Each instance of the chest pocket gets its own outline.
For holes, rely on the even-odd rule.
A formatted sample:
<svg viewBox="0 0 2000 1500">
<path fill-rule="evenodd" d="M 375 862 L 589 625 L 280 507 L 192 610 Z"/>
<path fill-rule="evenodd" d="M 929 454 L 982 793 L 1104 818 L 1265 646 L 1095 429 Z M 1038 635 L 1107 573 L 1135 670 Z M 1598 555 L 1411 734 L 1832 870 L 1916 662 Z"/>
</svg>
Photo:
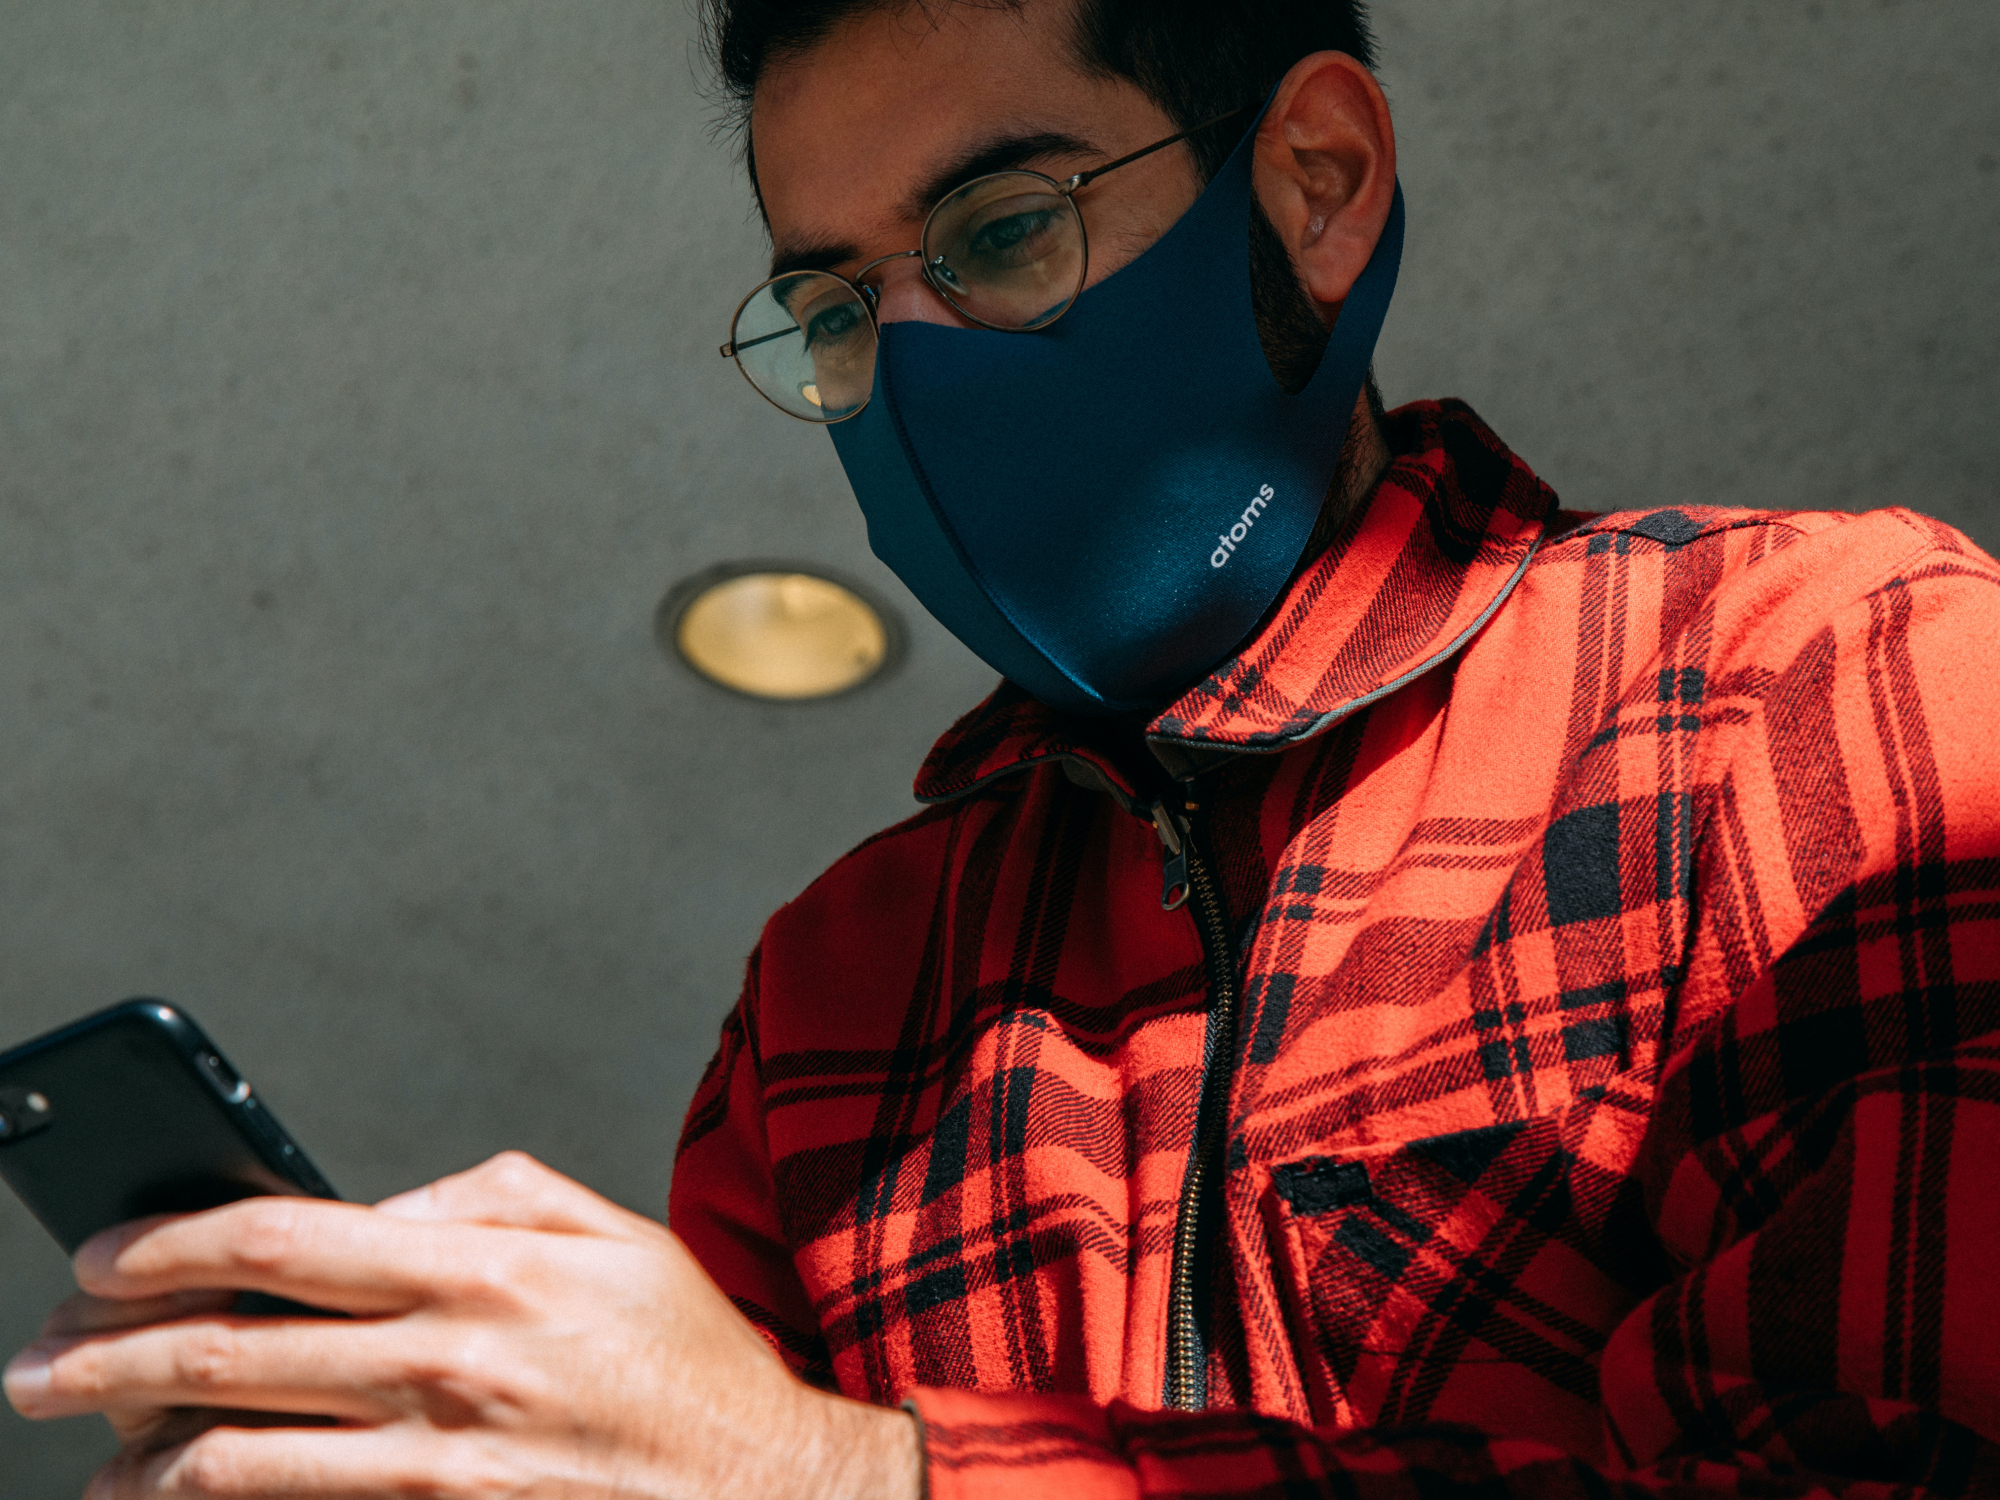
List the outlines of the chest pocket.
<svg viewBox="0 0 2000 1500">
<path fill-rule="evenodd" d="M 1462 1421 L 1512 1436 L 1540 1438 L 1585 1456 L 1601 1456 L 1597 1358 L 1615 1325 L 1666 1276 L 1665 1263 L 1646 1221 L 1637 1183 L 1626 1171 L 1637 1149 L 1639 1120 L 1610 1118 L 1600 1095 L 1550 1116 L 1336 1155 L 1302 1157 L 1273 1168 L 1264 1213 L 1292 1340 L 1317 1423 L 1340 1426 Z"/>
</svg>

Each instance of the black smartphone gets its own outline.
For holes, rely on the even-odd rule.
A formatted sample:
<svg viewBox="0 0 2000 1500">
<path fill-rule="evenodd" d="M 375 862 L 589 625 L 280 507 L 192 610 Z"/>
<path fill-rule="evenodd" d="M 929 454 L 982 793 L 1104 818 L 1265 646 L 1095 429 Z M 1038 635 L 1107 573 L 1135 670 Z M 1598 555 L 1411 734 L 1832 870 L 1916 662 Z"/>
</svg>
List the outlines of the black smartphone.
<svg viewBox="0 0 2000 1500">
<path fill-rule="evenodd" d="M 0 1054 L 0 1175 L 69 1254 L 100 1230 L 149 1215 L 197 1211 L 252 1196 L 281 1195 L 335 1199 L 339 1196 L 187 1013 L 158 999 L 133 999 Z"/>
</svg>

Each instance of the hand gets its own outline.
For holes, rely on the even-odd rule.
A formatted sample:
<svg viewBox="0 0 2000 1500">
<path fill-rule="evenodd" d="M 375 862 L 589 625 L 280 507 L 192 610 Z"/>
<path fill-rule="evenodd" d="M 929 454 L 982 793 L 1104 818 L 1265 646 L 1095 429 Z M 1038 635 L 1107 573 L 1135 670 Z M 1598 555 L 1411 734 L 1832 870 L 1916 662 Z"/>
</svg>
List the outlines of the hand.
<svg viewBox="0 0 2000 1500">
<path fill-rule="evenodd" d="M 104 1412 L 127 1446 L 94 1480 L 87 1500 L 135 1500 L 138 1496 L 315 1497 L 693 1497 L 915 1500 L 921 1485 L 921 1447 L 909 1416 L 820 1393 L 797 1381 L 668 1230 L 604 1200 L 524 1156 L 513 1154 L 372 1208 L 295 1199 L 254 1199 L 197 1215 L 144 1221 L 95 1237 L 76 1256 L 82 1290 L 5 1372 L 9 1401 L 33 1419 Z M 242 1317 L 222 1310 L 215 1291 L 256 1290 L 351 1314 L 351 1320 Z M 290 1415 L 276 1428 L 227 1424 L 189 1435 L 188 1407 Z"/>
</svg>

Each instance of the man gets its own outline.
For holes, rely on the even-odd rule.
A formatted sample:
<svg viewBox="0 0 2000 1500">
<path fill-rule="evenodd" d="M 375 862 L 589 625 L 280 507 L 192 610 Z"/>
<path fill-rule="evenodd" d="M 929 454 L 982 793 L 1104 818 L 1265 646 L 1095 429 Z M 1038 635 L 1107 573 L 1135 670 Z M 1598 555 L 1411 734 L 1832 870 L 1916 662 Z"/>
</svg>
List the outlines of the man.
<svg viewBox="0 0 2000 1500">
<path fill-rule="evenodd" d="M 1464 406 L 1419 404 L 1383 418 L 1360 386 L 1399 234 L 1393 133 L 1357 12 L 1341 5 L 1026 0 L 1022 5 L 718 2 L 718 57 L 740 96 L 779 275 L 745 302 L 727 349 L 774 405 L 832 427 L 880 552 L 1013 682 L 946 736 L 918 780 L 929 810 L 856 850 L 772 920 L 687 1122 L 667 1233 L 516 1157 L 372 1208 L 265 1201 L 113 1232 L 78 1255 L 84 1292 L 8 1370 L 9 1397 L 30 1416 L 104 1410 L 129 1440 L 95 1495 L 1224 1495 L 1965 1494 L 1999 1487 L 2000 806 L 1987 667 L 2000 643 L 2000 569 L 1951 531 L 1914 515 L 1569 514 Z M 249 1286 L 356 1315 L 338 1322 L 235 1317 L 218 1289 Z"/>
</svg>

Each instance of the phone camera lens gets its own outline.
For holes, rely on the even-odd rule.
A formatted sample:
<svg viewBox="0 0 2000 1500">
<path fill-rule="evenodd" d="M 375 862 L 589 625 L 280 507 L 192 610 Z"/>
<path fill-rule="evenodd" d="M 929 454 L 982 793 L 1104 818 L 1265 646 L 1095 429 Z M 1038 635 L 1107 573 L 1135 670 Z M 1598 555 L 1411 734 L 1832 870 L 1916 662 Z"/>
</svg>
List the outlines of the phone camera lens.
<svg viewBox="0 0 2000 1500">
<path fill-rule="evenodd" d="M 200 1057 L 200 1063 L 210 1083 L 228 1104 L 242 1104 L 249 1096 L 251 1091 L 248 1084 L 219 1055 L 212 1053 L 203 1053 Z"/>
<path fill-rule="evenodd" d="M 0 1090 L 0 1143 L 6 1143 L 38 1133 L 53 1122 L 53 1109 L 49 1098 L 40 1092 L 9 1088 Z"/>
</svg>

